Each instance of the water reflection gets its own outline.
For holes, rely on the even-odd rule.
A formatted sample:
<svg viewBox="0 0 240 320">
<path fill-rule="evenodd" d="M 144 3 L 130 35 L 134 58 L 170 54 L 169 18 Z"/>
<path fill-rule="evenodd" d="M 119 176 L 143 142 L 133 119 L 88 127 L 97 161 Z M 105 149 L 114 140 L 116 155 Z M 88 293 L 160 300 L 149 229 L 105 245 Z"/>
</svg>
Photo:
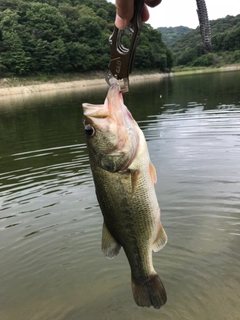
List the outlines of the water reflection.
<svg viewBox="0 0 240 320">
<path fill-rule="evenodd" d="M 225 73 L 169 78 L 154 83 L 132 84 L 130 92 L 124 96 L 125 102 L 142 128 L 148 141 L 151 158 L 157 170 L 158 178 L 156 189 L 162 211 L 162 221 L 169 237 L 169 242 L 165 249 L 154 255 L 154 264 L 166 287 L 168 295 L 168 304 L 162 310 L 140 309 L 134 303 L 129 282 L 130 271 L 123 252 L 113 261 L 105 261 L 100 249 L 102 219 L 94 192 L 81 122 L 82 118 L 81 102 L 102 103 L 105 95 L 102 90 L 84 93 L 72 93 L 19 101 L 11 107 L 0 107 L 0 203 L 0 319 L 38 320 L 47 319 L 71 320 L 76 319 L 174 319 L 239 319 L 240 283 L 240 254 L 239 250 L 240 232 L 239 163 L 240 151 L 239 147 L 240 121 L 239 72 Z"/>
</svg>

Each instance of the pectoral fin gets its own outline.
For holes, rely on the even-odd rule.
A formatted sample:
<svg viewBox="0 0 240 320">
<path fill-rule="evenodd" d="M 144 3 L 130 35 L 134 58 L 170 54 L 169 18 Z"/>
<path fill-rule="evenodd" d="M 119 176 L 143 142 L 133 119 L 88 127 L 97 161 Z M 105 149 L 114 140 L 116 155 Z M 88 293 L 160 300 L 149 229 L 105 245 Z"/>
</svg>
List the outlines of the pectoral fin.
<svg viewBox="0 0 240 320">
<path fill-rule="evenodd" d="M 118 255 L 119 252 L 121 248 L 121 245 L 117 243 L 117 242 L 113 237 L 109 231 L 105 223 L 103 223 L 102 234 L 102 250 L 104 254 L 107 259 L 111 259 Z"/>
<path fill-rule="evenodd" d="M 157 252 L 159 251 L 166 245 L 167 241 L 167 235 L 163 227 L 162 226 L 161 222 L 159 222 L 159 227 L 157 237 L 152 246 L 152 250 L 155 252 Z"/>
<path fill-rule="evenodd" d="M 135 192 L 138 184 L 138 180 L 140 172 L 139 170 L 132 170 L 131 173 L 131 178 L 132 192 L 132 196 Z"/>
<path fill-rule="evenodd" d="M 153 164 L 150 162 L 149 165 L 149 171 L 151 179 L 151 180 L 153 184 L 157 182 L 157 177 L 156 170 Z"/>
</svg>

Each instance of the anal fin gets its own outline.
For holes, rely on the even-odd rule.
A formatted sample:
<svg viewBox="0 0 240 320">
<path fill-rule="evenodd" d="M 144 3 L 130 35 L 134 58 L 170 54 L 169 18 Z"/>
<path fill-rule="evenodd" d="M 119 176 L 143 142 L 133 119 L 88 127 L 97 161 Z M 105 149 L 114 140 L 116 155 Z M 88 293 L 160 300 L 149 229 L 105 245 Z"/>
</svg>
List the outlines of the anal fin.
<svg viewBox="0 0 240 320">
<path fill-rule="evenodd" d="M 158 233 L 156 238 L 152 246 L 152 250 L 155 252 L 157 252 L 159 251 L 166 245 L 167 241 L 167 235 L 163 227 L 162 226 L 161 222 L 159 222 Z"/>
<path fill-rule="evenodd" d="M 114 238 L 109 231 L 104 221 L 102 231 L 102 250 L 104 254 L 107 259 L 111 259 L 118 255 L 119 252 L 121 248 L 121 246 Z"/>
</svg>

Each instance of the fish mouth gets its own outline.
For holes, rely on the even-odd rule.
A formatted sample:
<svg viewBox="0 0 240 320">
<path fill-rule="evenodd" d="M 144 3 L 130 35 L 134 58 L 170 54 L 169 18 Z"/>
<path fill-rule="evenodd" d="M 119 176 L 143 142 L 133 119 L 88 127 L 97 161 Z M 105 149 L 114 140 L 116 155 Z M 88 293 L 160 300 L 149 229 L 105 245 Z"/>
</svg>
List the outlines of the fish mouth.
<svg viewBox="0 0 240 320">
<path fill-rule="evenodd" d="M 116 96 L 121 98 L 122 101 L 122 93 L 120 88 L 120 84 L 118 82 L 114 82 L 109 88 L 107 98 L 109 98 L 113 96 L 114 97 Z"/>
<path fill-rule="evenodd" d="M 83 109 L 83 113 L 85 118 L 90 118 L 103 119 L 108 117 L 109 116 L 109 112 L 108 107 L 107 109 L 105 105 L 94 105 L 87 103 L 83 103 L 82 105 Z"/>
<path fill-rule="evenodd" d="M 120 124 L 119 120 L 121 118 L 120 113 L 122 113 L 123 109 L 122 107 L 123 103 L 123 99 L 119 83 L 117 82 L 111 85 L 108 90 L 107 96 L 105 100 L 104 104 L 98 105 L 87 103 L 82 103 L 84 118 L 84 123 L 88 122 L 92 124 L 94 123 L 97 124 L 97 122 L 100 126 L 102 125 L 104 120 L 107 120 L 107 118 L 114 120 L 120 125 L 121 124 L 123 124 L 121 120 Z"/>
<path fill-rule="evenodd" d="M 111 106 L 115 106 L 112 108 L 116 109 L 121 104 L 123 103 L 123 98 L 121 88 L 120 89 L 120 84 L 118 82 L 114 82 L 109 88 L 108 93 L 106 99 L 108 101 L 108 105 Z M 119 103 L 120 101 L 120 104 Z"/>
<path fill-rule="evenodd" d="M 134 158 L 137 151 L 139 141 L 136 123 L 132 117 L 131 113 L 124 104 L 122 94 L 119 83 L 115 82 L 110 86 L 104 104 L 99 105 L 95 105 L 87 103 L 82 104 L 84 116 L 83 121 L 86 130 L 87 125 L 90 125 L 95 133 L 89 140 L 88 138 L 89 145 L 93 151 L 96 161 L 100 167 L 109 171 L 113 172 L 126 170 Z M 96 137 L 93 140 L 92 137 Z"/>
</svg>

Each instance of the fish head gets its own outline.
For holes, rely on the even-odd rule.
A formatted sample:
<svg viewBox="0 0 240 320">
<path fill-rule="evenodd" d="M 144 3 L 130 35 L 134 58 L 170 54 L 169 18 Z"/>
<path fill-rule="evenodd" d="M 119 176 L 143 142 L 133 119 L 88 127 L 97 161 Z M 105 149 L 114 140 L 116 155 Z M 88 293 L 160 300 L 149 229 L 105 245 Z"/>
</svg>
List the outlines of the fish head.
<svg viewBox="0 0 240 320">
<path fill-rule="evenodd" d="M 83 122 L 85 130 L 90 159 L 94 164 L 108 171 L 113 172 L 122 171 L 126 170 L 134 158 L 137 151 L 139 141 L 139 128 L 128 109 L 124 104 L 122 94 L 118 83 L 114 83 L 109 89 L 104 104 L 100 105 L 94 105 L 86 103 L 83 104 L 83 109 L 84 117 Z"/>
</svg>

